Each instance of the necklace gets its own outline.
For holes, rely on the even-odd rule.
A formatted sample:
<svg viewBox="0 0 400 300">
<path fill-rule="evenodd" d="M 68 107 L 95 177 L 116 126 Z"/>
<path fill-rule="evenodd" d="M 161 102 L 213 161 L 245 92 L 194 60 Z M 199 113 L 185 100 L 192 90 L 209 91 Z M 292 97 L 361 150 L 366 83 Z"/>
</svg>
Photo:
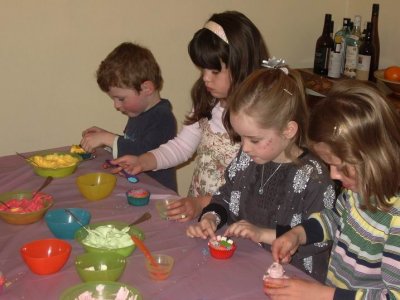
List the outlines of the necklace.
<svg viewBox="0 0 400 300">
<path fill-rule="evenodd" d="M 262 167 L 262 173 L 261 178 L 260 187 L 258 191 L 259 195 L 261 195 L 263 194 L 265 185 L 266 185 L 275 174 L 280 168 L 282 164 L 281 162 L 276 169 L 274 171 L 263 184 L 264 178 L 264 164 Z"/>
</svg>

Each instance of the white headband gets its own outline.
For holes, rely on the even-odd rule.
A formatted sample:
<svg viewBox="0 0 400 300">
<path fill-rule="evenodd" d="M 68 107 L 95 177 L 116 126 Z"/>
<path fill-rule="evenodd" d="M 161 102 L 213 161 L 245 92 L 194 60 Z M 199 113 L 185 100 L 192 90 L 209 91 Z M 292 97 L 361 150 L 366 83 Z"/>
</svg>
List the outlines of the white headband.
<svg viewBox="0 0 400 300">
<path fill-rule="evenodd" d="M 203 27 L 211 31 L 224 41 L 225 43 L 229 44 L 229 43 L 223 28 L 222 27 L 222 26 L 217 23 L 213 21 L 208 21 Z"/>
</svg>

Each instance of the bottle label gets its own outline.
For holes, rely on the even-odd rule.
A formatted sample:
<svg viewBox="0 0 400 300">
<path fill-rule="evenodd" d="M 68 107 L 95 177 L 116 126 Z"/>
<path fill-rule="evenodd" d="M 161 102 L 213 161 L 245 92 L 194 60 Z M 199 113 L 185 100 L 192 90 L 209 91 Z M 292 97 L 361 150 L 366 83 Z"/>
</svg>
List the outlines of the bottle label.
<svg viewBox="0 0 400 300">
<path fill-rule="evenodd" d="M 325 75 L 327 75 L 328 70 L 329 58 L 330 49 L 325 47 L 319 49 L 315 52 L 314 65 L 314 72 L 318 74 Z"/>
<path fill-rule="evenodd" d="M 342 64 L 342 55 L 341 53 L 337 53 L 333 51 L 331 51 L 330 55 L 328 71 L 328 77 L 335 78 L 340 78 L 341 74 Z"/>
<path fill-rule="evenodd" d="M 338 43 L 336 44 L 335 44 L 334 48 L 334 52 L 339 53 L 341 52 L 342 44 Z"/>
<path fill-rule="evenodd" d="M 356 73 L 356 79 L 361 80 L 368 80 L 369 76 L 370 67 L 371 61 L 371 56 L 367 55 L 363 55 L 359 54 L 358 57 L 358 61 Z"/>
<path fill-rule="evenodd" d="M 357 64 L 358 48 L 357 46 L 353 46 L 347 45 L 346 52 L 346 60 L 345 64 L 344 75 L 350 78 L 355 78 L 356 74 Z"/>
</svg>

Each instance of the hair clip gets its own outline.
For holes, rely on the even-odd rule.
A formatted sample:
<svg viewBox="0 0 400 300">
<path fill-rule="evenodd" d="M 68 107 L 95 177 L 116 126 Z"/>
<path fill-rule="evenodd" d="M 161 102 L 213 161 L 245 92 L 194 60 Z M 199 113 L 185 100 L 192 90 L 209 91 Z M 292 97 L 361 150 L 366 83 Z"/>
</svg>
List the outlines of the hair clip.
<svg viewBox="0 0 400 300">
<path fill-rule="evenodd" d="M 286 64 L 285 65 L 285 60 L 281 59 L 278 59 L 274 57 L 272 57 L 267 60 L 263 60 L 261 64 L 262 68 L 263 67 L 274 69 L 278 69 L 282 70 L 287 76 L 289 73 L 289 71 Z"/>
<path fill-rule="evenodd" d="M 291 96 L 293 96 L 293 94 L 285 88 L 283 90 L 288 94 Z"/>
<path fill-rule="evenodd" d="M 341 134 L 343 131 L 343 126 L 341 125 L 335 125 L 333 129 L 333 135 L 336 136 L 341 135 Z"/>
</svg>

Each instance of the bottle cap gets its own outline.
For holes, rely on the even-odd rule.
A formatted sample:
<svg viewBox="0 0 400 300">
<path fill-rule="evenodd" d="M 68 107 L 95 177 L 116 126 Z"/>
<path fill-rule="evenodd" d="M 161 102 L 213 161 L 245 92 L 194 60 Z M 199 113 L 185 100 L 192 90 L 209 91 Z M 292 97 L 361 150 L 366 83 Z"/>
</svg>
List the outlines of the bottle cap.
<svg viewBox="0 0 400 300">
<path fill-rule="evenodd" d="M 379 13 L 379 4 L 375 3 L 373 4 L 372 13 L 375 14 Z"/>
</svg>

